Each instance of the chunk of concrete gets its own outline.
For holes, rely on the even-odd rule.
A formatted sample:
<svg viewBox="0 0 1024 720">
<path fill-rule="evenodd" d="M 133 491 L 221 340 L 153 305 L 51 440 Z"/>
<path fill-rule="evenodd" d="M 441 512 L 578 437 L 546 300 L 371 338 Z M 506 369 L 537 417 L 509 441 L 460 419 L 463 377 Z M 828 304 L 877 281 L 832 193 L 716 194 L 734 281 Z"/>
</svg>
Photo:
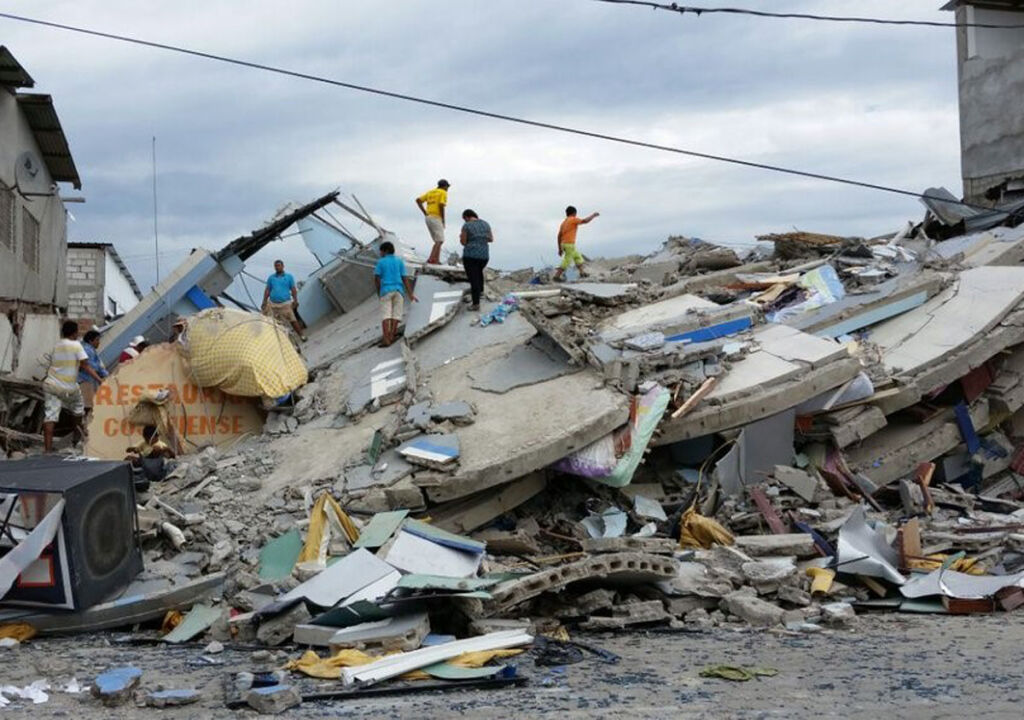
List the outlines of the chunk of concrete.
<svg viewBox="0 0 1024 720">
<path fill-rule="evenodd" d="M 295 626 L 305 623 L 310 620 L 311 616 L 304 603 L 300 601 L 288 610 L 270 618 L 266 618 L 261 621 L 256 634 L 259 641 L 265 644 L 274 646 L 282 644 L 292 638 Z"/>
<path fill-rule="evenodd" d="M 817 479 L 806 472 L 797 468 L 783 465 L 776 465 L 773 471 L 774 478 L 790 489 L 807 502 L 812 502 L 818 485 Z"/>
<path fill-rule="evenodd" d="M 391 617 L 384 620 L 369 622 L 337 630 L 328 642 L 332 655 L 343 649 L 353 648 L 368 649 L 378 652 L 400 651 L 405 652 L 417 649 L 422 645 L 424 639 L 430 631 L 430 623 L 426 612 L 408 614 Z"/>
<path fill-rule="evenodd" d="M 666 538 L 645 537 L 647 538 L 623 536 L 624 537 L 607 537 L 587 538 L 581 541 L 582 548 L 585 552 L 596 553 L 610 553 L 634 551 L 655 554 L 672 555 L 678 547 L 678 542 L 672 539 Z"/>
<path fill-rule="evenodd" d="M 763 584 L 778 583 L 796 574 L 796 567 L 792 557 L 787 558 L 771 558 L 745 563 L 741 567 L 744 577 L 753 584 Z"/>
<path fill-rule="evenodd" d="M 546 474 L 541 470 L 504 485 L 488 489 L 463 499 L 453 501 L 436 507 L 431 510 L 432 521 L 438 527 L 456 533 L 465 533 L 484 526 L 496 518 L 521 505 L 544 490 L 547 484 Z"/>
<path fill-rule="evenodd" d="M 300 694 L 292 685 L 278 685 L 251 689 L 246 696 L 247 704 L 261 714 L 279 714 L 293 707 L 300 705 L 302 701 Z"/>
<path fill-rule="evenodd" d="M 741 618 L 749 624 L 758 627 L 770 627 L 780 623 L 784 613 L 783 609 L 771 603 L 741 591 L 737 591 L 726 596 L 721 603 L 722 608 L 731 614 Z"/>
<path fill-rule="evenodd" d="M 134 690 L 139 684 L 142 674 L 142 670 L 133 666 L 124 666 L 107 670 L 96 677 L 92 687 L 92 694 L 99 699 L 105 705 L 110 707 L 122 704 L 131 698 Z"/>
<path fill-rule="evenodd" d="M 735 547 L 751 556 L 757 557 L 785 555 L 791 555 L 800 558 L 817 557 L 816 547 L 812 536 L 804 533 L 794 533 L 792 534 L 784 534 L 741 536 L 735 537 Z"/>
<path fill-rule="evenodd" d="M 828 625 L 835 626 L 848 626 L 856 620 L 856 614 L 853 608 L 849 603 L 843 602 L 821 604 L 820 608 L 823 622 Z"/>
<path fill-rule="evenodd" d="M 354 416 L 359 414 L 372 404 L 385 405 L 397 401 L 408 385 L 408 375 L 405 358 L 400 345 L 395 344 L 385 350 L 373 355 L 377 362 L 369 368 L 368 373 L 360 378 L 350 391 L 347 404 L 348 415 Z"/>
</svg>

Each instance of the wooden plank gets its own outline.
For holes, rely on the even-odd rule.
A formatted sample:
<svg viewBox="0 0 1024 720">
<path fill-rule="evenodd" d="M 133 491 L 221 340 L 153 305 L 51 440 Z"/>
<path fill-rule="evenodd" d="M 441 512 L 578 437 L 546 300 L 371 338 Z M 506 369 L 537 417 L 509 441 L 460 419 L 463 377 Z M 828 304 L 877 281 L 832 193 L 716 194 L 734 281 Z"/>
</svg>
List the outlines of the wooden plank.
<svg viewBox="0 0 1024 720">
<path fill-rule="evenodd" d="M 920 525 L 919 520 L 915 517 L 904 523 L 898 530 L 898 548 L 900 552 L 900 571 L 908 571 L 910 566 L 909 559 L 915 557 L 920 557 L 922 554 L 922 549 L 920 535 Z"/>
<path fill-rule="evenodd" d="M 698 389 L 676 410 L 671 415 L 671 419 L 678 419 L 694 408 L 698 403 L 714 389 L 717 383 L 717 377 L 711 377 L 706 379 Z"/>
<path fill-rule="evenodd" d="M 748 493 L 774 534 L 789 534 L 789 530 L 786 526 L 769 500 L 761 486 L 752 486 L 747 488 Z"/>
</svg>

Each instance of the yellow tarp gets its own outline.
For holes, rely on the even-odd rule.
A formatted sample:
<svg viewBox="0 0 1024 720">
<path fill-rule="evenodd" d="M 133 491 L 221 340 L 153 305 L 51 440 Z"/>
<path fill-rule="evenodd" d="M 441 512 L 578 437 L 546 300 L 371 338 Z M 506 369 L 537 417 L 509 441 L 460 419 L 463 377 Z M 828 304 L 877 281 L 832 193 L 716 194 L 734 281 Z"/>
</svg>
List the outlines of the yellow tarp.
<svg viewBox="0 0 1024 720">
<path fill-rule="evenodd" d="M 349 546 L 353 544 L 359 539 L 359 532 L 352 520 L 329 493 L 324 491 L 316 501 L 310 512 L 310 521 L 304 546 L 296 562 L 301 563 L 314 561 L 325 565 L 331 539 L 335 535 L 343 536 Z"/>
<path fill-rule="evenodd" d="M 321 658 L 312 650 L 305 652 L 299 659 L 290 661 L 283 668 L 300 672 L 311 677 L 325 679 L 339 679 L 342 674 L 342 668 L 365 665 L 380 659 L 355 649 L 345 649 L 330 657 Z M 522 649 L 501 649 L 465 653 L 447 661 L 448 664 L 464 668 L 475 668 L 482 667 L 493 659 L 510 657 L 523 653 Z M 400 679 L 409 680 L 429 679 L 430 675 L 420 670 L 416 670 L 401 676 Z"/>
<path fill-rule="evenodd" d="M 710 549 L 714 544 L 727 545 L 732 545 L 734 541 L 733 535 L 724 527 L 714 519 L 699 514 L 692 506 L 682 516 L 680 526 L 680 548 L 697 548 Z"/>
<path fill-rule="evenodd" d="M 182 341 L 183 354 L 188 365 L 191 378 L 200 386 L 206 388 L 215 387 L 228 394 L 237 396 L 279 398 L 304 385 L 309 380 L 305 364 L 293 346 L 286 331 L 272 319 L 259 314 L 221 308 L 210 308 L 188 318 Z"/>
</svg>

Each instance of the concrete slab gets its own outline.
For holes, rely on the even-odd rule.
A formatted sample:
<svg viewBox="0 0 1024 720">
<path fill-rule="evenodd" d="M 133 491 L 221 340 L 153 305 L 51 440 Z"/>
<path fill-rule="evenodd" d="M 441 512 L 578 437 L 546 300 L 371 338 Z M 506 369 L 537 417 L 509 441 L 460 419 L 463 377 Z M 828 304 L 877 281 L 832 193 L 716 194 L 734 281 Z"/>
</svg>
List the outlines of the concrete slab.
<svg viewBox="0 0 1024 720">
<path fill-rule="evenodd" d="M 16 342 L 14 336 L 12 327 L 6 315 L 0 313 L 0 374 L 12 372 L 14 362 Z"/>
<path fill-rule="evenodd" d="M 911 377 L 942 361 L 951 351 L 970 343 L 992 328 L 1024 299 L 1024 267 L 978 267 L 962 272 L 952 285 L 924 305 L 874 327 L 870 334 L 870 340 L 882 349 L 882 364 L 891 374 Z"/>
<path fill-rule="evenodd" d="M 615 304 L 627 300 L 631 297 L 635 296 L 637 285 L 633 283 L 574 282 L 563 285 L 563 290 L 572 294 L 580 296 L 600 304 Z"/>
<path fill-rule="evenodd" d="M 446 325 L 419 340 L 415 345 L 414 352 L 421 372 L 428 373 L 439 367 L 487 348 L 506 346 L 510 347 L 521 344 L 536 334 L 535 328 L 519 313 L 513 313 L 507 317 L 503 323 L 493 323 L 485 327 L 472 324 L 473 319 L 469 313 L 462 313 Z M 481 313 L 486 313 L 495 307 L 495 303 L 481 302 Z"/>
<path fill-rule="evenodd" d="M 515 347 L 506 355 L 478 368 L 471 370 L 469 374 L 473 381 L 473 388 L 493 393 L 505 393 L 512 389 L 552 379 L 575 371 L 577 369 L 569 365 L 570 358 L 566 352 L 547 337 L 537 336 L 527 343 Z"/>
<path fill-rule="evenodd" d="M 784 324 L 814 335 L 833 338 L 865 328 L 908 311 L 923 304 L 942 288 L 945 278 L 939 274 L 925 271 L 909 273 L 905 276 L 898 276 L 882 283 L 868 292 L 848 294 L 838 301 L 787 319 Z"/>
<path fill-rule="evenodd" d="M 896 423 L 891 421 L 886 427 L 871 436 L 870 441 L 844 451 L 848 466 L 854 473 L 862 473 L 879 486 L 886 485 L 912 473 L 920 462 L 932 460 L 952 450 L 963 441 L 960 431 L 950 411 L 924 423 Z M 975 427 L 982 427 L 988 423 L 989 409 L 987 399 L 981 398 L 971 408 L 970 415 Z"/>
<path fill-rule="evenodd" d="M 793 328 L 782 325 L 769 324 L 755 335 L 755 339 L 764 351 L 784 360 L 805 363 L 814 369 L 849 356 L 844 346 L 832 341 L 802 332 Z"/>
<path fill-rule="evenodd" d="M 459 429 L 461 454 L 459 469 L 447 478 L 415 478 L 415 483 L 425 490 L 433 502 L 445 502 L 505 483 L 547 466 L 624 424 L 628 418 L 628 399 L 625 395 L 605 388 L 596 372 L 586 370 L 517 388 L 500 395 L 486 393 L 471 387 L 467 372 L 476 365 L 476 357 L 462 359 L 437 370 L 427 383 L 437 401 L 464 400 L 478 408 L 474 424 Z"/>
<path fill-rule="evenodd" d="M 415 290 L 419 302 L 407 303 L 405 337 L 408 342 L 413 343 L 452 320 L 460 310 L 462 298 L 469 289 L 468 284 L 462 283 L 453 284 L 429 275 L 417 276 Z"/>
<path fill-rule="evenodd" d="M 603 322 L 597 329 L 602 339 L 626 337 L 664 326 L 668 327 L 681 321 L 685 316 L 702 311 L 709 312 L 723 307 L 715 303 L 696 295 L 682 294 L 621 313 Z"/>
<path fill-rule="evenodd" d="M 795 406 L 824 392 L 838 387 L 856 376 L 861 370 L 860 362 L 852 358 L 841 358 L 816 368 L 802 362 L 783 359 L 761 348 L 735 362 L 704 401 L 688 414 L 676 420 L 665 419 L 660 426 L 661 434 L 652 442 L 657 446 L 746 425 L 752 422 Z"/>
<path fill-rule="evenodd" d="M 353 353 L 368 347 L 381 339 L 381 322 L 380 305 L 377 298 L 371 297 L 349 312 L 311 329 L 308 333 L 309 340 L 301 346 L 302 355 L 311 369 L 319 369 Z"/>
</svg>

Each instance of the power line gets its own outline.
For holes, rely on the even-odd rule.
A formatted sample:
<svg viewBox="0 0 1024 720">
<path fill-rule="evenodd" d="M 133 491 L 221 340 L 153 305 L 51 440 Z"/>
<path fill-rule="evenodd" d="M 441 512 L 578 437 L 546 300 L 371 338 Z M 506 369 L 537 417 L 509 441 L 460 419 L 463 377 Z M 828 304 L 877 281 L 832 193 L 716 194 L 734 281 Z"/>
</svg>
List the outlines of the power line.
<svg viewBox="0 0 1024 720">
<path fill-rule="evenodd" d="M 778 19 L 796 19 L 833 22 L 904 26 L 917 26 L 947 28 L 967 27 L 972 28 L 1005 29 L 1024 29 L 1024 24 L 1006 25 L 1002 24 L 945 22 L 916 20 L 901 20 L 851 16 L 832 16 L 802 13 L 786 13 L 762 11 L 742 8 L 722 7 L 703 7 L 685 6 L 674 3 L 667 4 L 654 2 L 647 0 L 595 0 L 605 3 L 642 6 L 657 10 L 664 10 L 676 12 L 682 15 L 689 13 L 698 16 L 705 14 L 729 14 Z"/>
<path fill-rule="evenodd" d="M 483 110 L 338 80 L 316 75 L 162 43 L 6 13 L 0 13 L 1 18 L 159 49 L 325 84 L 375 95 L 518 124 L 602 140 L 610 142 L 735 165 L 896 194 L 923 199 L 932 199 L 953 202 L 946 198 L 929 196 L 918 192 L 884 185 L 824 174 L 653 143 L 600 132 L 592 131 Z M 960 205 L 988 210 L 989 208 L 956 201 Z"/>
</svg>

